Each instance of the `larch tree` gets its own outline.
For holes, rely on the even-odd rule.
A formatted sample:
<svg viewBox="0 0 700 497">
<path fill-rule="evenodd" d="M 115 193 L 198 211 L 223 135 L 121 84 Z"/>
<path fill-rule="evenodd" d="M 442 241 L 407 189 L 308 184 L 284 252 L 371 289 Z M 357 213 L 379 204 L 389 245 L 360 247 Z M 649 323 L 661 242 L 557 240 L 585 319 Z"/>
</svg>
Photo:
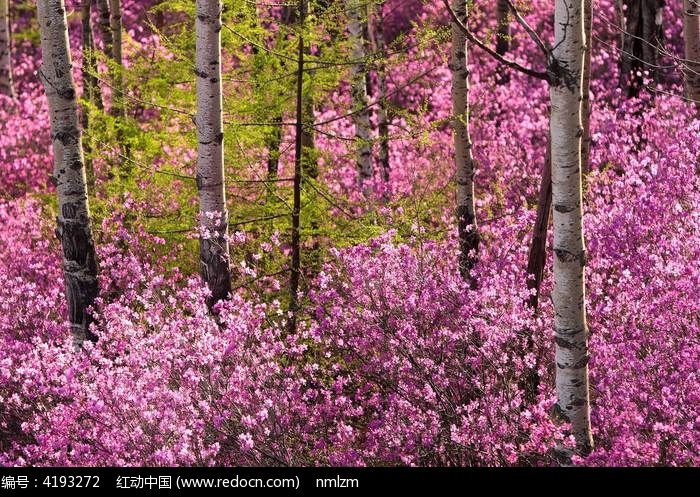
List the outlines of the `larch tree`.
<svg viewBox="0 0 700 497">
<path fill-rule="evenodd" d="M 365 44 L 363 33 L 363 20 L 366 16 L 366 3 L 361 0 L 345 0 L 345 4 L 348 18 L 348 24 L 350 51 L 352 62 L 350 69 L 350 76 L 352 108 L 352 117 L 355 130 L 355 136 L 357 144 L 356 159 L 356 165 L 358 173 L 358 184 L 365 194 L 369 194 L 367 182 L 373 177 L 373 168 L 371 150 L 371 130 L 366 81 Z"/>
<path fill-rule="evenodd" d="M 223 131 L 221 67 L 221 20 L 222 4 L 221 0 L 196 0 L 196 57 L 195 66 L 197 101 L 196 123 L 198 144 L 198 154 L 196 179 L 200 203 L 200 267 L 201 275 L 211 291 L 211 296 L 207 301 L 210 308 L 218 301 L 226 298 L 231 288 L 228 234 L 228 211 L 226 205 L 226 196 L 223 157 L 224 138 Z"/>
<path fill-rule="evenodd" d="M 454 156 L 456 175 L 456 211 L 460 249 L 459 268 L 461 275 L 467 279 L 476 261 L 479 239 L 475 209 L 474 186 L 474 162 L 472 154 L 472 144 L 469 131 L 469 72 L 467 64 L 467 38 L 457 22 L 452 21 L 452 48 L 450 68 L 452 75 L 451 91 L 452 105 L 452 121 L 454 141 Z M 461 24 L 466 26 L 468 17 L 467 0 L 452 0 L 452 10 Z"/>
<path fill-rule="evenodd" d="M 9 13 L 9 0 L 0 0 L 0 94 L 15 98 L 12 71 L 11 46 L 11 35 Z"/>
<path fill-rule="evenodd" d="M 623 0 L 621 13 L 622 43 L 620 66 L 620 86 L 626 93 L 628 97 L 636 97 L 644 85 L 644 79 L 658 80 L 659 75 L 658 68 L 659 52 L 663 38 L 663 8 L 666 0 Z"/>
<path fill-rule="evenodd" d="M 684 0 L 684 44 L 685 48 L 684 57 L 684 72 L 687 97 L 694 102 L 700 113 L 700 0 Z"/>
<path fill-rule="evenodd" d="M 97 268 L 93 238 L 90 223 L 90 214 L 76 98 L 76 88 L 73 80 L 64 0 L 39 0 L 37 4 L 42 53 L 42 65 L 38 73 L 44 85 L 49 107 L 54 157 L 54 171 L 53 175 L 58 197 L 57 234 L 63 248 L 63 269 L 70 324 L 74 343 L 77 347 L 86 339 L 96 339 L 89 329 L 90 317 L 86 309 L 92 304 L 98 292 Z"/>
<path fill-rule="evenodd" d="M 550 117 L 554 246 L 554 282 L 552 297 L 554 310 L 557 412 L 569 422 L 576 441 L 576 453 L 587 454 L 593 447 L 590 422 L 588 371 L 588 329 L 586 319 L 584 269 L 587 261 L 582 226 L 582 193 L 581 180 L 582 94 L 583 68 L 585 55 L 584 0 L 555 0 L 555 42 L 552 54 L 554 62 L 550 69 L 553 74 L 550 84 L 551 113 Z"/>
</svg>

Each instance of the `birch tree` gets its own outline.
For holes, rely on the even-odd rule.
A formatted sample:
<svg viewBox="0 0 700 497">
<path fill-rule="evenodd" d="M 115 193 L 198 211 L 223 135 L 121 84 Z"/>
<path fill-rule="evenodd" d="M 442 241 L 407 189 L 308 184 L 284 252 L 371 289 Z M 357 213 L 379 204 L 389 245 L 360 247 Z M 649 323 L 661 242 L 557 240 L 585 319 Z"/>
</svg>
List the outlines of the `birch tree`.
<svg viewBox="0 0 700 497">
<path fill-rule="evenodd" d="M 684 41 L 685 49 L 684 56 L 685 78 L 687 97 L 693 101 L 700 113 L 700 0 L 684 0 Z"/>
<path fill-rule="evenodd" d="M 228 227 L 223 159 L 223 132 L 221 66 L 221 17 L 222 5 L 221 0 L 196 0 L 196 74 L 197 108 L 196 123 L 198 140 L 197 181 L 200 203 L 200 225 L 202 232 L 200 240 L 200 257 L 201 275 L 211 291 L 211 298 L 207 301 L 210 307 L 218 301 L 226 297 L 231 289 L 229 260 Z"/>
<path fill-rule="evenodd" d="M 478 249 L 479 241 L 475 211 L 474 192 L 474 162 L 471 149 L 472 145 L 469 130 L 469 73 L 467 63 L 467 42 L 465 33 L 456 22 L 452 22 L 452 50 L 450 67 L 452 74 L 451 92 L 452 102 L 452 121 L 454 141 L 454 155 L 457 187 L 456 194 L 456 211 L 460 249 L 459 269 L 462 276 L 467 278 L 476 261 L 476 253 Z M 468 16 L 466 0 L 452 0 L 452 9 L 462 25 L 466 25 Z"/>
<path fill-rule="evenodd" d="M 352 116 L 355 129 L 355 136 L 357 141 L 356 164 L 358 172 L 358 184 L 366 195 L 368 192 L 366 182 L 373 177 L 373 169 L 371 153 L 371 131 L 366 82 L 365 47 L 363 32 L 363 21 L 366 3 L 362 0 L 345 0 L 348 19 L 349 39 L 352 61 L 350 72 L 351 91 L 353 112 Z"/>
<path fill-rule="evenodd" d="M 555 43 L 552 52 L 555 63 L 551 68 L 555 74 L 550 83 L 551 114 L 550 119 L 551 141 L 553 221 L 554 231 L 554 285 L 552 293 L 554 312 L 557 410 L 571 425 L 578 453 L 588 453 L 592 447 L 589 405 L 588 370 L 588 330 L 586 320 L 584 271 L 586 256 L 582 227 L 581 150 L 582 123 L 581 118 L 581 94 L 585 45 L 584 22 L 584 0 L 555 0 Z"/>
<path fill-rule="evenodd" d="M 582 125 L 583 131 L 581 143 L 581 160 L 583 173 L 590 171 L 590 146 L 591 142 L 590 131 L 590 121 L 591 105 L 590 90 L 591 68 L 592 34 L 592 0 L 584 0 L 584 18 L 585 50 L 582 83 Z"/>
<path fill-rule="evenodd" d="M 11 41 L 9 15 L 9 0 L 0 0 L 0 94 L 15 98 L 12 73 L 11 46 Z"/>
<path fill-rule="evenodd" d="M 97 271 L 86 185 L 86 181 L 76 99 L 76 90 L 72 73 L 64 0 L 39 0 L 37 4 L 42 53 L 42 65 L 38 73 L 44 86 L 49 106 L 54 158 L 54 170 L 53 177 L 58 195 L 57 235 L 61 242 L 63 251 L 63 267 L 70 325 L 75 346 L 79 346 L 86 339 L 96 339 L 89 331 L 90 318 L 86 310 L 93 302 L 98 292 Z"/>
</svg>

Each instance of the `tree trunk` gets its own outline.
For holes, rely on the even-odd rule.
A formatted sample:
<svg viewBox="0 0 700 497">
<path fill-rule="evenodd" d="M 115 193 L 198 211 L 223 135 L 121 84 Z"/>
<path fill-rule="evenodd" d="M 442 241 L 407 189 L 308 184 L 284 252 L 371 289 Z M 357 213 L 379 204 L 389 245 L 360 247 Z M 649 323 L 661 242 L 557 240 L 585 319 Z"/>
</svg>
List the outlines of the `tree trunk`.
<svg viewBox="0 0 700 497">
<path fill-rule="evenodd" d="M 94 55 L 94 48 L 91 25 L 91 0 L 83 0 L 81 6 L 82 63 L 81 71 L 83 83 L 83 99 L 96 106 L 102 110 L 102 101 L 100 89 L 96 76 L 97 67 Z M 88 193 L 94 194 L 95 179 L 92 157 L 92 144 L 89 133 L 89 105 L 85 105 L 82 110 L 82 129 L 86 135 L 83 141 L 85 156 L 85 164 Z"/>
<path fill-rule="evenodd" d="M 684 0 L 684 20 L 685 64 L 685 77 L 687 97 L 693 101 L 700 113 L 700 0 Z"/>
<path fill-rule="evenodd" d="M 555 47 L 553 51 L 554 62 L 551 66 L 554 76 L 550 86 L 551 110 L 550 124 L 552 168 L 552 192 L 554 235 L 554 286 L 552 296 L 554 310 L 557 411 L 569 421 L 576 441 L 576 453 L 587 454 L 593 446 L 590 423 L 588 376 L 588 330 L 586 321 L 584 268 L 587 261 L 582 228 L 581 147 L 581 94 L 585 39 L 583 18 L 584 0 L 555 0 Z"/>
<path fill-rule="evenodd" d="M 590 88 L 591 71 L 592 33 L 592 0 L 584 0 L 584 28 L 586 48 L 584 56 L 584 60 L 582 86 L 582 122 L 583 132 L 581 146 L 581 160 L 583 173 L 590 172 L 590 146 L 591 142 L 590 131 L 590 117 L 591 111 Z"/>
<path fill-rule="evenodd" d="M 110 22 L 110 14 L 108 0 L 96 0 L 96 5 L 98 16 L 98 26 L 102 39 L 104 52 L 109 58 L 113 57 L 113 40 Z"/>
<path fill-rule="evenodd" d="M 372 27 L 374 50 L 378 55 L 376 75 L 378 95 L 378 109 L 377 113 L 379 142 L 378 161 L 381 168 L 382 178 L 386 184 L 385 199 L 389 197 L 390 162 L 389 147 L 389 125 L 386 76 L 386 44 L 384 36 L 384 17 L 383 13 L 384 3 L 380 3 L 376 8 L 376 13 Z"/>
<path fill-rule="evenodd" d="M 505 55 L 508 51 L 510 47 L 510 40 L 511 34 L 509 14 L 510 12 L 510 8 L 507 0 L 496 0 L 497 39 L 496 52 L 500 55 Z"/>
<path fill-rule="evenodd" d="M 11 43 L 11 34 L 9 14 L 9 0 L 0 0 L 0 93 L 14 99 L 15 97 L 12 74 Z"/>
<path fill-rule="evenodd" d="M 626 8 L 624 15 L 620 79 L 620 87 L 626 91 L 628 97 L 637 97 L 644 84 L 644 79 L 650 79 L 657 82 L 660 74 L 657 69 L 659 49 L 663 38 L 662 13 L 665 0 L 624 0 L 623 3 Z"/>
<path fill-rule="evenodd" d="M 455 153 L 456 181 L 457 185 L 456 196 L 456 211 L 460 249 L 459 271 L 462 276 L 467 279 L 477 259 L 479 240 L 475 210 L 474 187 L 474 163 L 471 150 L 472 144 L 469 132 L 469 73 L 467 63 L 467 51 L 466 36 L 456 23 L 452 23 L 452 55 L 450 67 L 452 74 L 452 119 Z M 460 21 L 466 26 L 468 16 L 466 0 L 452 0 L 452 8 Z"/>
<path fill-rule="evenodd" d="M 84 91 L 88 100 L 100 109 L 103 109 L 101 90 L 96 76 L 97 68 L 96 60 L 94 54 L 94 41 L 92 33 L 91 16 L 91 6 L 94 0 L 83 0 L 81 6 L 82 48 L 83 65 L 81 72 L 83 79 Z"/>
<path fill-rule="evenodd" d="M 552 188 L 550 139 L 547 144 L 547 150 L 542 172 L 536 217 L 528 259 L 527 273 L 528 275 L 527 285 L 528 289 L 534 289 L 535 293 L 530 296 L 528 303 L 530 307 L 536 312 L 538 307 L 541 283 L 543 279 L 544 268 L 546 263 L 546 245 L 548 229 L 551 212 Z"/>
<path fill-rule="evenodd" d="M 366 13 L 365 4 L 362 0 L 345 0 L 346 8 L 348 17 L 349 39 L 351 50 L 351 58 L 355 63 L 351 65 L 351 87 L 353 119 L 357 144 L 357 152 L 356 165 L 358 173 L 358 185 L 367 196 L 370 189 L 366 183 L 373 177 L 373 169 L 371 151 L 371 131 L 365 73 L 366 73 L 365 58 L 365 43 L 363 37 L 363 19 Z"/>
<path fill-rule="evenodd" d="M 115 116 L 122 116 L 124 113 L 124 107 L 123 84 L 121 70 L 123 64 L 122 55 L 122 23 L 121 0 L 109 0 L 109 10 L 110 16 L 109 20 L 112 40 L 112 48 L 111 57 L 116 65 L 118 66 L 112 75 L 112 79 L 115 89 L 113 93 L 111 113 Z"/>
<path fill-rule="evenodd" d="M 42 52 L 42 64 L 39 74 L 44 86 L 49 105 L 54 157 L 54 176 L 58 198 L 57 235 L 61 242 L 63 250 L 63 265 L 69 317 L 74 344 L 78 347 L 84 340 L 97 338 L 89 331 L 90 317 L 85 309 L 93 303 L 98 292 L 97 269 L 90 219 L 80 128 L 79 129 L 75 86 L 72 75 L 65 7 L 63 0 L 38 0 L 38 22 L 40 31 Z"/>
<path fill-rule="evenodd" d="M 196 38 L 197 114 L 196 119 L 198 143 L 197 180 L 200 203 L 200 225 L 203 232 L 200 241 L 200 253 L 201 275 L 212 293 L 207 303 L 210 308 L 218 301 L 226 298 L 231 289 L 231 279 L 229 261 L 228 226 L 223 158 L 223 138 L 221 64 L 221 0 L 196 0 Z"/>
<path fill-rule="evenodd" d="M 307 6 L 306 0 L 299 0 L 299 34 L 297 55 L 298 59 L 296 82 L 296 114 L 295 137 L 295 158 L 293 192 L 292 229 L 292 246 L 290 280 L 290 308 L 291 314 L 289 324 L 289 331 L 293 333 L 296 329 L 297 312 L 299 308 L 298 295 L 301 272 L 301 241 L 300 224 L 301 202 L 302 164 L 304 146 L 303 142 L 304 122 L 303 81 L 305 48 L 303 32 Z"/>
</svg>

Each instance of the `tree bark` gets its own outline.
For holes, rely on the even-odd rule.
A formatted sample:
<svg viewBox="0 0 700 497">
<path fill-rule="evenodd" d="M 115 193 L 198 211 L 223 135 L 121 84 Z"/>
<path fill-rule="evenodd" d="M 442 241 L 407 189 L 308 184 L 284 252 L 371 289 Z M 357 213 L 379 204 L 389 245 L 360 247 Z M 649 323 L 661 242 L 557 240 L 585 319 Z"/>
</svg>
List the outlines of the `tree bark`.
<svg viewBox="0 0 700 497">
<path fill-rule="evenodd" d="M 103 109 L 101 90 L 96 76 L 97 70 L 96 60 L 94 54 L 94 41 L 92 33 L 91 16 L 91 6 L 94 0 L 83 0 L 81 6 L 82 50 L 83 63 L 81 72 L 83 79 L 84 91 L 88 101 L 92 103 L 100 109 Z"/>
<path fill-rule="evenodd" d="M 352 104 L 354 113 L 352 116 L 355 129 L 355 137 L 357 142 L 356 163 L 358 174 L 358 185 L 366 195 L 370 194 L 367 182 L 373 177 L 373 169 L 371 151 L 371 131 L 366 82 L 365 49 L 365 43 L 363 37 L 363 19 L 366 13 L 365 4 L 362 0 L 345 0 L 346 9 L 348 17 L 349 37 L 351 52 L 351 59 L 357 63 L 352 64 L 350 72 Z"/>
<path fill-rule="evenodd" d="M 496 0 L 497 39 L 496 52 L 500 55 L 505 55 L 508 51 L 510 47 L 510 42 L 511 34 L 509 14 L 510 12 L 510 8 L 507 0 Z"/>
<path fill-rule="evenodd" d="M 231 289 L 231 277 L 229 261 L 228 226 L 223 158 L 224 137 L 223 132 L 221 66 L 221 17 L 222 5 L 221 0 L 196 0 L 196 68 L 197 114 L 196 119 L 198 143 L 197 180 L 200 204 L 200 223 L 203 233 L 200 239 L 200 261 L 201 275 L 211 291 L 211 296 L 207 302 L 210 308 L 217 302 L 227 297 Z"/>
<path fill-rule="evenodd" d="M 381 169 L 382 178 L 387 185 L 385 193 L 385 200 L 389 195 L 389 190 L 388 185 L 391 171 L 389 147 L 389 123 L 387 93 L 386 70 L 386 44 L 384 36 L 384 3 L 380 3 L 376 8 L 374 20 L 372 28 L 374 50 L 378 55 L 376 74 L 378 95 L 378 109 L 377 114 L 379 143 L 378 162 Z"/>
<path fill-rule="evenodd" d="M 63 265 L 69 317 L 74 344 L 77 348 L 85 339 L 96 340 L 95 336 L 89 331 L 90 317 L 86 308 L 92 304 L 98 292 L 97 269 L 86 186 L 86 181 L 76 99 L 76 91 L 72 73 L 65 8 L 63 0 L 39 0 L 37 4 L 42 53 L 42 64 L 39 74 L 44 86 L 49 105 L 54 157 L 54 179 L 58 198 L 57 235 L 61 242 L 63 250 Z"/>
<path fill-rule="evenodd" d="M 685 77 L 687 97 L 694 102 L 700 114 L 700 0 L 684 0 L 684 42 L 685 48 L 684 57 Z"/>
<path fill-rule="evenodd" d="M 476 262 L 479 243 L 479 237 L 475 211 L 474 186 L 474 162 L 471 149 L 472 144 L 469 132 L 469 72 L 467 64 L 467 49 L 466 36 L 457 24 L 452 22 L 452 50 L 450 67 L 452 74 L 451 94 L 452 98 L 452 122 L 454 139 L 456 178 L 457 187 L 456 194 L 456 211 L 460 252 L 459 269 L 461 275 L 465 278 L 470 278 L 470 272 Z M 466 0 L 452 0 L 452 8 L 460 21 L 466 26 L 468 16 Z"/>
<path fill-rule="evenodd" d="M 96 76 L 97 67 L 94 55 L 94 46 L 91 25 L 91 8 L 92 0 L 83 0 L 81 6 L 82 63 L 81 71 L 83 83 L 83 99 L 102 110 L 102 101 L 100 89 Z M 94 194 L 95 180 L 93 162 L 91 157 L 92 151 L 92 144 L 89 133 L 89 105 L 85 105 L 82 110 L 82 127 L 83 131 L 87 136 L 83 139 L 83 144 L 85 155 L 85 164 L 88 193 Z"/>
<path fill-rule="evenodd" d="M 626 91 L 628 97 L 637 97 L 644 84 L 644 79 L 650 79 L 657 82 L 660 75 L 658 68 L 658 56 L 663 36 L 662 13 L 665 0 L 624 0 L 623 3 L 626 7 L 624 14 L 620 79 L 620 87 Z"/>
<path fill-rule="evenodd" d="M 551 211 L 552 189 L 551 160 L 551 154 L 550 139 L 547 144 L 546 156 L 542 172 L 536 217 L 528 259 L 527 273 L 528 275 L 527 285 L 528 289 L 534 289 L 535 293 L 529 296 L 528 304 L 533 311 L 537 312 L 539 300 L 541 283 L 543 279 L 544 268 L 546 263 L 546 246 L 547 236 Z"/>
<path fill-rule="evenodd" d="M 11 32 L 9 14 L 9 0 L 0 0 L 0 93 L 14 99 L 15 97 L 12 72 L 11 43 Z"/>
<path fill-rule="evenodd" d="M 122 52 L 122 23 L 121 0 L 109 0 L 109 19 L 112 42 L 112 47 L 111 58 L 118 67 L 113 72 L 112 77 L 115 90 L 112 97 L 112 106 L 111 111 L 113 116 L 123 116 L 124 112 L 123 80 L 121 70 L 123 65 Z"/>
<path fill-rule="evenodd" d="M 592 0 L 584 0 L 584 16 L 585 48 L 582 85 L 582 122 L 583 132 L 581 144 L 581 160 L 583 173 L 590 172 L 590 147 L 591 143 L 590 128 L 591 101 L 590 96 L 591 63 L 592 44 Z"/>
<path fill-rule="evenodd" d="M 581 149 L 582 124 L 581 113 L 583 66 L 585 48 L 584 19 L 584 0 L 555 0 L 555 43 L 553 51 L 554 63 L 549 67 L 555 77 L 550 85 L 551 111 L 550 123 L 552 168 L 552 192 L 554 235 L 554 286 L 552 296 L 554 310 L 557 410 L 569 422 L 576 441 L 576 453 L 587 454 L 593 446 L 590 423 L 588 376 L 588 330 L 586 321 L 584 268 L 586 263 L 586 254 L 582 226 Z"/>
<path fill-rule="evenodd" d="M 108 0 L 96 0 L 96 5 L 98 16 L 98 26 L 102 40 L 104 53 L 109 57 L 113 57 L 113 43 L 112 32 L 110 22 L 110 14 Z"/>
</svg>

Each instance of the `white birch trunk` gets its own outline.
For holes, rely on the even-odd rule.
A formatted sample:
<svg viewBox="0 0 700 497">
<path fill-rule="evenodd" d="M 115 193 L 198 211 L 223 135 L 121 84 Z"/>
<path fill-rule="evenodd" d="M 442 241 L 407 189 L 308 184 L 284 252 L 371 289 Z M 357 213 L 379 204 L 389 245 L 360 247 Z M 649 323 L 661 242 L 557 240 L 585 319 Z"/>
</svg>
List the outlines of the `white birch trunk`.
<svg viewBox="0 0 700 497">
<path fill-rule="evenodd" d="M 466 36 L 457 24 L 452 22 L 452 49 L 451 60 L 452 84 L 451 88 L 452 106 L 452 119 L 455 155 L 456 181 L 457 185 L 456 196 L 456 210 L 460 248 L 460 273 L 467 278 L 476 260 L 476 253 L 479 241 L 475 211 L 474 192 L 474 163 L 471 150 L 472 146 L 469 130 L 469 72 L 467 64 L 467 44 Z M 452 0 L 452 8 L 463 25 L 467 24 L 468 17 L 466 0 Z"/>
<path fill-rule="evenodd" d="M 694 101 L 699 113 L 700 111 L 700 0 L 684 0 L 684 19 L 685 67 L 685 77 L 687 93 L 688 98 Z"/>
<path fill-rule="evenodd" d="M 556 79 L 550 85 L 551 109 L 550 123 L 552 146 L 552 186 L 554 245 L 554 285 L 552 296 L 554 310 L 557 411 L 569 421 L 576 440 L 578 453 L 588 453 L 592 447 L 590 420 L 588 377 L 588 330 L 586 321 L 584 268 L 587 261 L 582 228 L 581 149 L 582 125 L 581 111 L 583 68 L 585 47 L 584 22 L 584 0 L 555 0 L 555 46 L 553 54 L 556 62 L 553 68 Z"/>
<path fill-rule="evenodd" d="M 49 106 L 54 156 L 54 179 L 58 197 L 57 236 L 61 240 L 63 251 L 63 265 L 69 316 L 74 342 L 77 347 L 86 339 L 95 339 L 88 330 L 90 320 L 85 308 L 91 305 L 98 291 L 97 272 L 86 185 L 85 172 L 77 108 L 75 85 L 73 81 L 64 0 L 38 0 L 38 22 L 41 36 L 42 62 L 39 75 L 43 82 Z"/>
<path fill-rule="evenodd" d="M 11 40 L 9 16 L 9 0 L 0 0 L 0 93 L 14 99 L 15 97 L 12 75 L 11 44 Z"/>
<path fill-rule="evenodd" d="M 365 182 L 373 177 L 371 150 L 371 130 L 366 83 L 365 55 L 365 44 L 363 38 L 363 21 L 366 3 L 362 0 L 345 0 L 348 18 L 349 36 L 352 60 L 358 62 L 351 65 L 351 87 L 353 118 L 357 143 L 357 157 L 356 161 L 358 173 L 358 183 L 365 193 L 368 193 Z"/>
<path fill-rule="evenodd" d="M 228 214 L 226 202 L 223 156 L 222 90 L 221 77 L 221 17 L 222 5 L 221 0 L 196 0 L 196 41 L 197 113 L 196 120 L 198 144 L 197 180 L 200 202 L 200 222 L 204 232 L 209 234 L 200 238 L 200 257 L 202 278 L 208 285 L 212 293 L 209 303 L 210 307 L 218 301 L 226 297 L 231 289 L 229 259 L 228 230 Z"/>
</svg>

